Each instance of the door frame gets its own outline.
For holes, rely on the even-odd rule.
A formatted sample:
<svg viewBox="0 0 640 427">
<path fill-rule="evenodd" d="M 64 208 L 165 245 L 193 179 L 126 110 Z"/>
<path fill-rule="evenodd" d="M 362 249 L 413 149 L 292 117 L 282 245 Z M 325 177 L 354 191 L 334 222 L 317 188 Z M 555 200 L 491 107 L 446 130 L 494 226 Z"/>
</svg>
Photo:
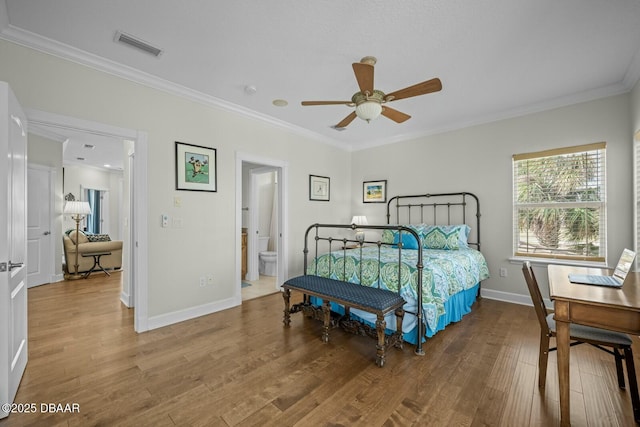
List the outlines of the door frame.
<svg viewBox="0 0 640 427">
<path fill-rule="evenodd" d="M 136 304 L 134 315 L 134 329 L 137 333 L 149 330 L 148 321 L 148 230 L 147 226 L 148 196 L 147 164 L 148 160 L 148 135 L 145 131 L 123 128 L 63 115 L 33 109 L 25 108 L 25 112 L 30 123 L 51 128 L 67 129 L 113 137 L 134 142 L 135 155 L 133 161 L 135 172 L 131 187 L 135 188 L 136 198 L 127 215 L 130 220 L 131 228 L 134 232 L 135 247 L 131 248 L 128 255 L 129 265 L 135 265 L 135 281 L 129 284 L 129 292 Z"/>
<path fill-rule="evenodd" d="M 281 285 L 287 277 L 288 265 L 288 162 L 277 159 L 269 158 L 254 154 L 244 152 L 236 151 L 236 220 L 235 235 L 236 249 L 235 253 L 236 299 L 240 305 L 242 301 L 241 290 L 241 268 L 242 264 L 240 247 L 242 223 L 243 162 L 253 163 L 274 169 L 279 168 L 278 185 L 278 206 L 279 218 L 278 225 L 279 235 L 277 236 L 277 257 L 278 261 L 277 266 L 276 289 L 281 289 Z M 253 236 L 253 245 L 257 245 L 258 240 L 254 230 L 254 236 L 248 235 L 249 245 Z"/>
</svg>

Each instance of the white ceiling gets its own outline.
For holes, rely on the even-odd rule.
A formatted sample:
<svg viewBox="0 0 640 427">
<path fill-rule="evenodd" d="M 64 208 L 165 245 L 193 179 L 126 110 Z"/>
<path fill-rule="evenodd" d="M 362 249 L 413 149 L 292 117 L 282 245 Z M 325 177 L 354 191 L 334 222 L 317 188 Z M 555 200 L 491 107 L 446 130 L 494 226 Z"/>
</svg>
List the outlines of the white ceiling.
<svg viewBox="0 0 640 427">
<path fill-rule="evenodd" d="M 629 91 L 640 77 L 640 0 L 406 0 L 399 2 L 379 0 L 268 1 L 228 0 L 108 0 L 0 0 L 0 37 L 50 52 L 133 80 L 257 118 L 328 143 L 355 150 L 538 111 Z M 351 65 L 367 55 L 377 56 L 374 87 L 387 93 L 436 77 L 442 79 L 443 91 L 395 102 L 390 106 L 413 117 L 400 125 L 382 116 L 368 124 L 356 118 L 343 132 L 331 128 L 353 110 L 345 105 L 321 106 L 300 106 L 302 100 L 349 100 L 358 89 Z M 164 50 L 159 58 L 113 41 L 118 29 Z M 286 99 L 289 106 L 277 107 L 271 103 L 275 99 Z M 246 86 L 255 86 L 256 93 L 247 93 Z"/>
</svg>

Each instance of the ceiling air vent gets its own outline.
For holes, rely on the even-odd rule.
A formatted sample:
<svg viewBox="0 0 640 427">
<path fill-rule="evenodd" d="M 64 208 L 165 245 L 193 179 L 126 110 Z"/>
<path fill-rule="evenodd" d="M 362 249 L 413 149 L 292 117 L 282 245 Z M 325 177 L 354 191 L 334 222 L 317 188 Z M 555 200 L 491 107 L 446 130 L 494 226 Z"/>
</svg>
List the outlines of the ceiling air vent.
<svg viewBox="0 0 640 427">
<path fill-rule="evenodd" d="M 153 55 L 153 56 L 158 57 L 163 53 L 162 49 L 156 47 L 144 41 L 129 34 L 124 33 L 120 31 L 116 31 L 115 38 L 114 40 L 117 42 L 123 43 Z"/>
</svg>

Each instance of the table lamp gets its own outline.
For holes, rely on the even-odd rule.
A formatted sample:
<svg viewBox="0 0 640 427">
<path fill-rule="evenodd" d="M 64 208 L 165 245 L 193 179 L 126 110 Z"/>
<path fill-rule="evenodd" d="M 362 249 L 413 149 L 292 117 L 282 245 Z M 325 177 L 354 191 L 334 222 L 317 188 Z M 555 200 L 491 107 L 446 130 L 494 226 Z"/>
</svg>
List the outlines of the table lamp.
<svg viewBox="0 0 640 427">
<path fill-rule="evenodd" d="M 91 214 L 91 208 L 88 202 L 84 201 L 67 201 L 65 205 L 63 213 L 66 214 L 70 214 L 72 218 L 76 221 L 75 252 L 75 267 L 73 275 L 69 275 L 68 279 L 73 280 L 81 278 L 83 276 L 78 274 L 79 265 L 78 258 L 79 225 L 80 221 L 84 219 L 84 215 Z M 70 260 L 66 260 L 67 264 Z"/>
<path fill-rule="evenodd" d="M 362 215 L 357 215 L 359 216 L 353 216 L 351 222 L 355 225 L 368 225 L 367 221 L 366 216 Z M 364 231 L 361 229 L 355 228 L 355 236 L 356 240 L 362 244 L 364 242 L 365 236 Z"/>
</svg>

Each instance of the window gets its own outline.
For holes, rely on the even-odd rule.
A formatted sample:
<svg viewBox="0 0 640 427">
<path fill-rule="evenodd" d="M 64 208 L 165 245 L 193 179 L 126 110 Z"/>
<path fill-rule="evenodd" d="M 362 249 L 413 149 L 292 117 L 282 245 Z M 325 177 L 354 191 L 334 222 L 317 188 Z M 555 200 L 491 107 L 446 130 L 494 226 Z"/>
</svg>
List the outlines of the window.
<svg viewBox="0 0 640 427">
<path fill-rule="evenodd" d="M 514 155 L 513 160 L 514 214 L 514 254 L 518 256 L 597 261 L 604 261 L 606 252 L 606 224 L 605 153 L 606 143 L 597 143 L 587 145 Z"/>
</svg>

